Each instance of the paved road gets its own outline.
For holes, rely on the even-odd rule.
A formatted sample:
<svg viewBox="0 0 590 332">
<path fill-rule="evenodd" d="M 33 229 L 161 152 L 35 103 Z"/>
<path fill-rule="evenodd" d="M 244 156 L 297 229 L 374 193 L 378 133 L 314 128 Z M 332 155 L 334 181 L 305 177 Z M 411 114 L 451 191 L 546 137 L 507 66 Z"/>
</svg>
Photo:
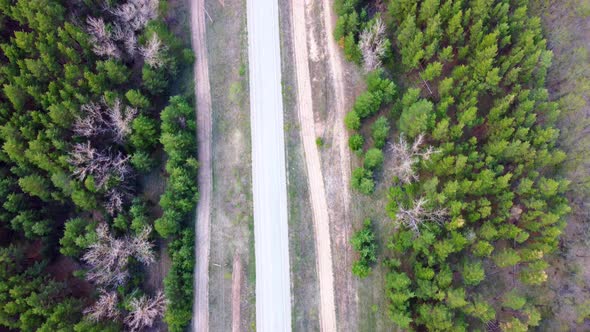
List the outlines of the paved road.
<svg viewBox="0 0 590 332">
<path fill-rule="evenodd" d="M 200 166 L 198 178 L 198 183 L 200 195 L 197 207 L 196 224 L 195 254 L 194 289 L 193 320 L 192 325 L 193 331 L 204 332 L 209 331 L 209 298 L 208 293 L 211 213 L 210 213 L 212 182 L 211 150 L 212 112 L 206 41 L 206 32 L 204 6 L 204 0 L 190 0 L 191 12 L 191 25 L 192 45 L 196 58 L 194 69 L 197 122 L 198 156 Z"/>
<path fill-rule="evenodd" d="M 247 7 L 251 121 L 254 218 L 256 270 L 256 330 L 264 332 L 274 332 L 289 331 L 291 326 L 290 270 L 289 268 L 286 177 L 284 143 L 283 108 L 282 102 L 278 5 L 277 0 L 247 0 Z"/>
</svg>

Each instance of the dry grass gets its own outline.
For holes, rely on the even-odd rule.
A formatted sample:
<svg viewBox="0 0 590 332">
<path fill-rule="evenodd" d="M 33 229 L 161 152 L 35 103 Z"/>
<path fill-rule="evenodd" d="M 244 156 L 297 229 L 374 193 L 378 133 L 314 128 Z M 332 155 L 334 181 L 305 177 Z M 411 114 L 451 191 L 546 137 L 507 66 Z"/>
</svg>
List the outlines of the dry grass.
<svg viewBox="0 0 590 332">
<path fill-rule="evenodd" d="M 309 192 L 304 159 L 303 149 L 299 129 L 296 102 L 296 87 L 293 57 L 287 50 L 292 50 L 290 0 L 279 0 L 279 15 L 281 30 L 281 59 L 283 86 L 283 96 L 288 185 L 287 186 L 288 192 L 289 248 L 292 288 L 291 292 L 292 300 L 292 330 L 297 331 L 319 331 L 319 284 L 317 278 L 315 243 L 313 228 L 313 216 L 310 209 Z"/>
<path fill-rule="evenodd" d="M 212 161 L 213 175 L 210 272 L 209 289 L 210 331 L 232 331 L 232 275 L 234 254 L 242 257 L 246 277 L 242 279 L 241 291 L 240 324 L 237 330 L 244 331 L 253 330 L 255 318 L 255 289 L 253 237 L 252 230 L 251 155 L 248 92 L 248 76 L 244 69 L 247 65 L 246 4 L 245 0 L 227 0 L 219 2 L 213 1 L 205 3 L 207 12 L 213 21 L 207 20 L 207 46 L 209 54 L 209 67 L 211 88 L 213 119 Z"/>
</svg>

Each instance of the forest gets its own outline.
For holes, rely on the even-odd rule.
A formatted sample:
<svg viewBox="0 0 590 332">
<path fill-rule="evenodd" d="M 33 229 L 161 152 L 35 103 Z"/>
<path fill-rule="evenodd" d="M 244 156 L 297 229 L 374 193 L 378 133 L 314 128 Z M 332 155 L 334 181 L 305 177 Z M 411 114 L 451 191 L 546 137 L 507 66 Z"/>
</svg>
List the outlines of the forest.
<svg viewBox="0 0 590 332">
<path fill-rule="evenodd" d="M 167 16 L 168 5 L 165 1 L 149 0 L 66 1 L 62 0 L 0 0 L 0 329 L 27 331 L 138 331 L 165 324 L 170 331 L 182 331 L 192 317 L 193 231 L 190 218 L 199 195 L 194 180 L 198 169 L 192 85 L 185 87 L 171 79 L 191 68 L 194 57 L 189 45 L 180 38 L 183 27 Z M 164 281 L 152 282 L 158 272 L 153 268 L 163 261 L 169 261 Z"/>
<path fill-rule="evenodd" d="M 359 257 L 351 272 L 362 278 L 368 275 L 378 261 L 387 272 L 382 286 L 388 307 L 383 308 L 392 326 L 412 330 L 447 331 L 483 330 L 526 331 L 539 325 L 542 319 L 551 313 L 540 298 L 542 286 L 548 279 L 548 257 L 556 252 L 571 207 L 566 197 L 570 183 L 560 168 L 567 155 L 555 145 L 560 133 L 556 126 L 561 114 L 558 104 L 548 99 L 547 75 L 553 56 L 543 35 L 540 18 L 530 14 L 528 0 L 392 0 L 388 2 L 368 2 L 357 0 L 337 0 L 334 7 L 339 19 L 333 34 L 349 60 L 362 66 L 366 73 L 366 90 L 359 95 L 344 120 L 350 134 L 349 147 L 358 157 L 351 178 L 352 189 L 366 195 L 374 195 L 375 188 L 381 181 L 388 189 L 385 199 L 391 232 L 375 235 L 370 218 L 350 240 Z M 385 248 L 376 248 L 375 236 L 385 237 Z"/>
</svg>

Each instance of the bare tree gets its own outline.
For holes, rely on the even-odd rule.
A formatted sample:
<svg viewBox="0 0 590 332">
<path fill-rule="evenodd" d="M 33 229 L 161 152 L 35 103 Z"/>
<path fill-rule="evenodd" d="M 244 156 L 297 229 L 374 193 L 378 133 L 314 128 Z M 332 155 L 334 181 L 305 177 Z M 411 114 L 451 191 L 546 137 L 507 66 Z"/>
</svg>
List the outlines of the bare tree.
<svg viewBox="0 0 590 332">
<path fill-rule="evenodd" d="M 94 148 L 88 140 L 86 143 L 76 143 L 70 155 L 69 162 L 74 168 L 73 174 L 83 181 L 88 176 L 93 176 L 97 187 L 102 189 L 106 187 L 108 180 L 114 177 L 120 182 L 124 182 L 133 174 L 131 166 L 129 164 L 129 156 L 123 156 L 122 152 L 112 153 L 108 150 L 99 151 Z"/>
<path fill-rule="evenodd" d="M 113 291 L 109 292 L 101 288 L 100 292 L 101 294 L 98 300 L 91 306 L 85 309 L 83 313 L 87 316 L 88 319 L 92 321 L 97 322 L 101 320 L 114 320 L 118 319 L 120 314 L 117 308 L 118 300 L 117 292 Z"/>
<path fill-rule="evenodd" d="M 151 327 L 156 319 L 163 314 L 166 304 L 166 300 L 162 292 L 160 290 L 153 299 L 142 295 L 140 298 L 135 298 L 130 301 L 131 310 L 129 314 L 125 317 L 124 322 L 129 328 L 132 331 L 137 331 L 147 327 Z"/>
<path fill-rule="evenodd" d="M 164 66 L 164 58 L 162 53 L 165 49 L 156 33 L 153 33 L 151 37 L 145 46 L 140 47 L 140 52 L 143 56 L 145 61 L 150 67 L 154 68 L 158 68 Z"/>
<path fill-rule="evenodd" d="M 127 265 L 129 256 L 131 256 L 131 250 L 124 239 L 117 239 L 110 235 L 106 224 L 101 224 L 97 229 L 98 241 L 90 245 L 88 251 L 83 255 L 82 259 L 91 266 L 86 275 L 86 279 L 99 285 L 110 286 L 117 286 L 122 284 L 127 280 L 128 276 Z"/>
<path fill-rule="evenodd" d="M 146 265 L 150 265 L 155 262 L 155 257 L 153 251 L 153 243 L 149 242 L 148 240 L 152 230 L 153 229 L 149 226 L 143 229 L 140 234 L 136 236 L 129 239 L 129 245 L 134 257 L 136 257 L 138 261 Z"/>
<path fill-rule="evenodd" d="M 397 176 L 402 183 L 410 183 L 419 179 L 413 167 L 416 164 L 421 160 L 430 160 L 431 155 L 438 152 L 432 146 L 428 146 L 424 149 L 420 148 L 424 140 L 423 134 L 418 135 L 411 147 L 403 135 L 401 133 L 398 143 L 389 143 L 389 148 L 393 156 L 393 165 L 391 169 L 396 177 Z"/>
<path fill-rule="evenodd" d="M 75 122 L 73 128 L 74 133 L 79 136 L 86 137 L 91 137 L 99 135 L 105 133 L 106 129 L 105 127 L 107 123 L 103 115 L 102 108 L 99 104 L 92 102 L 81 106 L 82 116 L 78 117 Z"/>
<path fill-rule="evenodd" d="M 115 58 L 120 58 L 121 54 L 118 48 L 115 44 L 111 38 L 111 34 L 102 18 L 96 18 L 89 16 L 87 19 L 87 30 L 90 35 L 90 39 L 93 44 L 93 52 L 100 56 Z"/>
<path fill-rule="evenodd" d="M 434 222 L 442 224 L 446 221 L 448 214 L 447 210 L 439 208 L 430 209 L 426 207 L 428 200 L 422 197 L 414 200 L 411 208 L 405 208 L 403 205 L 399 204 L 399 208 L 396 217 L 395 222 L 408 228 L 418 235 L 420 234 L 420 226 L 426 222 Z"/>
<path fill-rule="evenodd" d="M 149 265 L 155 261 L 154 255 L 152 251 L 153 244 L 147 240 L 152 228 L 146 228 L 139 236 L 135 237 L 115 238 L 109 232 L 106 224 L 102 224 L 96 229 L 98 240 L 90 246 L 82 258 L 90 267 L 86 275 L 87 280 L 103 286 L 118 286 L 124 283 L 127 279 L 129 275 L 127 267 L 129 257 L 134 256 L 142 263 Z"/>
<path fill-rule="evenodd" d="M 99 17 L 100 18 L 95 18 L 91 16 L 88 16 L 86 21 L 88 26 L 87 25 L 87 30 L 90 36 L 93 41 L 102 41 L 110 39 L 110 34 L 103 19 Z"/>
<path fill-rule="evenodd" d="M 131 0 L 126 3 L 118 6 L 115 8 L 110 10 L 112 14 L 116 16 L 119 21 L 135 31 L 139 31 L 145 27 L 149 21 L 157 17 L 158 7 L 158 0 Z"/>
<path fill-rule="evenodd" d="M 110 120 L 108 124 L 110 128 L 115 142 L 121 144 L 123 143 L 125 138 L 131 131 L 131 123 L 137 114 L 137 109 L 127 106 L 126 107 L 122 106 L 120 99 L 116 98 L 112 106 L 107 106 L 107 112 Z"/>
<path fill-rule="evenodd" d="M 120 22 L 114 22 L 112 32 L 112 39 L 118 42 L 123 43 L 123 47 L 126 53 L 130 56 L 134 56 L 137 50 L 137 39 L 135 33 L 128 25 L 119 23 Z"/>
<path fill-rule="evenodd" d="M 122 144 L 126 136 L 131 133 L 131 123 L 138 113 L 136 108 L 127 106 L 123 106 L 119 98 L 116 98 L 110 106 L 103 97 L 102 105 L 92 102 L 82 105 L 81 110 L 83 115 L 78 118 L 74 125 L 73 130 L 76 135 L 88 138 L 104 134 L 110 134 L 116 143 Z"/>
<path fill-rule="evenodd" d="M 360 34 L 359 47 L 363 56 L 364 63 L 364 67 L 367 72 L 377 69 L 381 66 L 381 60 L 384 56 L 387 50 L 387 47 L 385 35 L 385 26 L 380 17 L 378 17 L 373 25 L 367 28 Z"/>
</svg>

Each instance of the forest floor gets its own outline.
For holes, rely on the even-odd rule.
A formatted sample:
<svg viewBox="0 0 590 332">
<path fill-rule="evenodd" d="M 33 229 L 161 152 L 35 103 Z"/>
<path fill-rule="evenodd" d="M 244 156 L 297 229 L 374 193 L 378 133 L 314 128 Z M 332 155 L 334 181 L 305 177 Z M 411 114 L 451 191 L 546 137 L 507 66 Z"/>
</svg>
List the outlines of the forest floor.
<svg viewBox="0 0 590 332">
<path fill-rule="evenodd" d="M 590 95 L 590 0 L 546 0 L 534 3 L 533 12 L 541 17 L 548 46 L 554 53 L 553 63 L 550 69 L 547 82 L 551 98 L 558 103 L 562 112 L 558 125 L 561 133 L 558 143 L 559 147 L 568 153 L 568 158 L 563 165 L 563 173 L 571 181 L 569 197 L 572 205 L 572 209 L 565 232 L 562 236 L 558 252 L 551 257 L 547 283 L 542 302 L 547 304 L 546 318 L 542 324 L 543 330 L 560 331 L 590 331 L 590 280 L 590 256 L 587 249 L 590 244 L 590 191 L 588 178 L 590 171 Z"/>
<path fill-rule="evenodd" d="M 198 151 L 198 158 L 200 165 L 198 177 L 199 199 L 197 206 L 195 225 L 195 257 L 196 261 L 195 268 L 193 329 L 197 331 L 208 331 L 209 321 L 208 298 L 210 238 L 212 175 L 211 158 L 212 132 L 212 107 L 209 78 L 208 59 L 206 40 L 206 26 L 204 8 L 204 0 L 190 0 L 192 44 L 196 59 L 194 66 Z"/>
<path fill-rule="evenodd" d="M 255 272 L 252 197 L 252 186 L 250 125 L 246 15 L 246 0 L 207 0 L 201 8 L 205 11 L 212 104 L 212 164 L 211 233 L 210 260 L 208 268 L 209 278 L 209 297 L 208 301 L 209 331 L 250 331 L 255 329 Z"/>
</svg>

